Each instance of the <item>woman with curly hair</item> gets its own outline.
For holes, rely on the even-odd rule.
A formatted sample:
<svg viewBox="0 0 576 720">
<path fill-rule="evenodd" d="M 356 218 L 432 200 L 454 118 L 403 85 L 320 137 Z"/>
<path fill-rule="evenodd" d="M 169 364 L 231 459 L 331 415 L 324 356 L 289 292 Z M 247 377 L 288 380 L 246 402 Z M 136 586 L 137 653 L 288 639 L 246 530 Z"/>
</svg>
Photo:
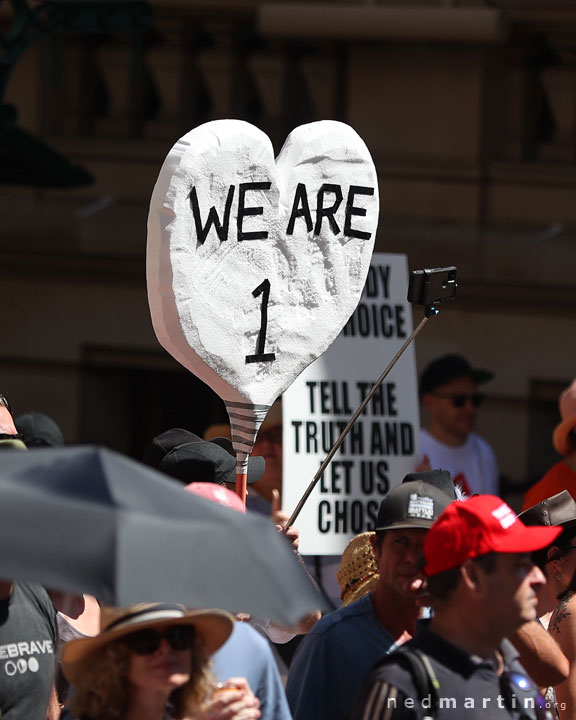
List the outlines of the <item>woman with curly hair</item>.
<svg viewBox="0 0 576 720">
<path fill-rule="evenodd" d="M 203 610 L 189 611 L 179 605 L 155 603 L 136 605 L 120 610 L 102 609 L 101 631 L 97 636 L 72 640 L 65 645 L 62 652 L 62 670 L 74 689 L 71 695 L 70 710 L 73 717 L 82 720 L 222 720 L 257 720 L 260 715 L 257 701 L 244 678 L 235 678 L 229 682 L 233 687 L 217 689 L 209 670 L 209 657 L 225 643 L 233 628 L 233 617 L 228 613 L 218 610 Z"/>
</svg>

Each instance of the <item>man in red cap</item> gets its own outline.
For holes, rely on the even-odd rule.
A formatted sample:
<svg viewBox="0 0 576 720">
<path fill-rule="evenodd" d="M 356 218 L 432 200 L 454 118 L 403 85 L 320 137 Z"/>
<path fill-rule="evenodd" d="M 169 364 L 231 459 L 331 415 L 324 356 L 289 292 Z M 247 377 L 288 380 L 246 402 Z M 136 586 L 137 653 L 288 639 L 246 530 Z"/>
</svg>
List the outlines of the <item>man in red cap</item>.
<svg viewBox="0 0 576 720">
<path fill-rule="evenodd" d="M 425 570 L 433 615 L 431 621 L 420 621 L 415 638 L 406 647 L 411 658 L 417 655 L 415 667 L 410 666 L 410 658 L 392 654 L 373 671 L 352 716 L 352 720 L 417 720 L 430 716 L 442 720 L 516 718 L 543 720 L 548 717 L 545 702 L 519 662 L 514 647 L 505 639 L 523 624 L 536 618 L 537 601 L 536 590 L 546 582 L 542 571 L 532 563 L 531 552 L 544 548 L 556 539 L 561 529 L 553 527 L 526 527 L 506 503 L 496 496 L 481 495 L 448 506 L 429 530 L 424 543 Z"/>
</svg>

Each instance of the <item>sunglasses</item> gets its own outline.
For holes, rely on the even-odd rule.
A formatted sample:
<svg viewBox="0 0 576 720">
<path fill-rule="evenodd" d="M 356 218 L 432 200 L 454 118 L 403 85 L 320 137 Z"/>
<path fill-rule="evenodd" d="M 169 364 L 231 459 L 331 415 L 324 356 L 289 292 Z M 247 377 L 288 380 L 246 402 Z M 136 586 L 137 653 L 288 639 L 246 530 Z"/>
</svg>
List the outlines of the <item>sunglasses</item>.
<svg viewBox="0 0 576 720">
<path fill-rule="evenodd" d="M 195 640 L 196 632 L 194 626 L 175 625 L 168 628 L 165 632 L 161 633 L 152 629 L 144 629 L 129 634 L 122 638 L 122 641 L 128 648 L 132 652 L 139 655 L 144 655 L 151 654 L 157 651 L 164 638 L 172 650 L 179 651 L 183 651 L 189 649 L 193 646 Z"/>
<path fill-rule="evenodd" d="M 500 689 L 506 705 L 511 708 L 520 708 L 524 711 L 522 717 L 526 717 L 529 720 L 551 720 L 551 715 L 548 711 L 545 699 L 531 680 L 527 677 L 519 673 L 511 671 L 504 671 L 500 677 Z"/>
<path fill-rule="evenodd" d="M 484 399 L 484 395 L 479 393 L 469 394 L 459 393 L 451 394 L 433 393 L 437 397 L 450 399 L 454 408 L 462 408 L 469 400 L 474 407 L 479 407 L 482 403 Z"/>
</svg>

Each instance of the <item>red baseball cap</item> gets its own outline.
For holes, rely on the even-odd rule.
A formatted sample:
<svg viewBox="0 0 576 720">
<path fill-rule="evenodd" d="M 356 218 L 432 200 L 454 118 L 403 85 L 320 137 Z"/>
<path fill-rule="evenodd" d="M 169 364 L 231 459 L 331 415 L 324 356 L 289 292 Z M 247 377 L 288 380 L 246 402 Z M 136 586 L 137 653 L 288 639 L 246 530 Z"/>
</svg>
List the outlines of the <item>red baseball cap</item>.
<svg viewBox="0 0 576 720">
<path fill-rule="evenodd" d="M 424 571 L 428 577 L 461 566 L 468 559 L 475 558 L 492 552 L 505 553 L 525 553 L 543 549 L 554 541 L 563 530 L 559 527 L 527 527 L 501 498 L 491 495 L 478 495 L 460 502 L 453 502 L 443 511 L 426 535 L 424 546 L 425 566 Z"/>
</svg>

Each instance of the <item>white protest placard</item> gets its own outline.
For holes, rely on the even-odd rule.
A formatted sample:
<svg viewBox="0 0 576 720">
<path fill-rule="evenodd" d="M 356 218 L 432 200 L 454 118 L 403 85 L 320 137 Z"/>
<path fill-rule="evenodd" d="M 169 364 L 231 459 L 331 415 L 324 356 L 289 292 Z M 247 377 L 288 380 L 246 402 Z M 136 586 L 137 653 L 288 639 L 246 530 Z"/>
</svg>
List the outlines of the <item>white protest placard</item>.
<svg viewBox="0 0 576 720">
<path fill-rule="evenodd" d="M 153 325 L 160 344 L 183 365 L 205 382 L 224 400 L 230 417 L 239 473 L 243 474 L 259 427 L 276 397 L 332 343 L 358 302 L 370 263 L 378 219 L 378 185 L 375 168 L 365 143 L 349 125 L 331 120 L 301 125 L 289 135 L 276 161 L 270 139 L 255 126 L 237 119 L 209 122 L 190 131 L 174 145 L 163 164 L 152 196 L 148 221 L 147 270 L 148 296 Z"/>
<path fill-rule="evenodd" d="M 291 513 L 339 435 L 378 379 L 412 332 L 412 308 L 407 299 L 408 277 L 407 258 L 401 255 L 375 253 L 359 305 L 337 339 L 323 355 L 305 370 L 283 395 L 283 509 Z M 414 468 L 419 452 L 419 406 L 414 345 L 410 344 L 352 428 L 305 504 L 295 523 L 300 532 L 300 552 L 305 555 L 340 555 L 353 535 L 373 528 L 382 496 Z"/>
</svg>

